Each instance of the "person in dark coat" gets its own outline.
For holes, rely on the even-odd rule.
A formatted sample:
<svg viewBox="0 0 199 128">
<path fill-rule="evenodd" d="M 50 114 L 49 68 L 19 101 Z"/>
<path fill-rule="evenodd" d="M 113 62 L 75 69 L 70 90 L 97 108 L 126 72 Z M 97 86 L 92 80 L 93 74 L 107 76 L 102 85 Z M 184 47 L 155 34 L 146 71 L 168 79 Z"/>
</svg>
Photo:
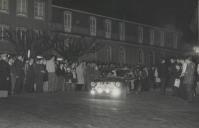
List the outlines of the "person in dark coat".
<svg viewBox="0 0 199 128">
<path fill-rule="evenodd" d="M 9 59 L 10 71 L 11 85 L 11 95 L 14 95 L 14 91 L 16 80 L 16 75 L 15 70 L 16 72 L 14 64 L 15 60 L 15 58 L 13 57 Z"/>
<path fill-rule="evenodd" d="M 64 76 L 65 76 L 64 64 L 62 62 L 58 62 L 57 65 L 56 71 L 57 79 L 56 91 L 60 91 L 63 90 L 64 82 L 64 78 L 65 80 Z"/>
<path fill-rule="evenodd" d="M 156 88 L 155 85 L 155 67 L 150 67 L 148 70 L 148 82 L 150 89 L 155 89 Z"/>
<path fill-rule="evenodd" d="M 160 85 L 161 83 L 161 87 L 160 91 L 162 95 L 165 95 L 166 93 L 167 82 L 168 74 L 168 66 L 165 59 L 162 59 L 158 69 L 158 74 L 161 81 Z"/>
<path fill-rule="evenodd" d="M 175 81 L 175 77 L 177 72 L 176 65 L 177 64 L 173 58 L 171 58 L 169 64 L 168 68 L 169 76 L 168 74 L 168 79 L 169 83 L 168 81 L 168 86 L 173 88 L 174 83 Z"/>
<path fill-rule="evenodd" d="M 24 68 L 23 57 L 22 56 L 18 56 L 14 63 L 15 68 L 16 72 L 15 70 L 16 76 L 16 80 L 14 92 L 15 94 L 19 94 L 22 93 L 22 92 L 24 88 Z"/>
<path fill-rule="evenodd" d="M 44 67 L 42 63 L 42 59 L 41 61 L 42 58 L 38 57 L 38 59 L 34 65 L 34 70 L 35 78 L 34 76 L 35 80 L 34 78 L 35 87 L 35 91 L 39 93 L 43 92 L 43 83 L 44 81 L 43 80 L 45 71 Z"/>
<path fill-rule="evenodd" d="M 194 90 L 195 74 L 195 65 L 192 61 L 191 57 L 188 57 L 185 61 L 185 62 L 187 65 L 185 71 L 182 76 L 183 76 L 183 85 L 185 90 L 186 96 L 187 101 L 190 102 L 193 100 Z"/>
<path fill-rule="evenodd" d="M 181 65 L 178 61 L 178 64 L 177 62 L 174 70 L 174 79 L 176 80 L 180 80 L 181 79 L 181 75 L 182 71 Z M 173 86 L 173 96 L 180 96 L 180 84 L 179 87 L 176 87 L 174 84 Z"/>
<path fill-rule="evenodd" d="M 8 59 L 7 54 L 2 54 L 0 58 L 0 90 L 4 90 L 8 91 L 8 94 L 12 93 L 11 92 L 11 88 L 10 73 L 10 67 L 8 63 Z"/>
<path fill-rule="evenodd" d="M 34 59 L 32 58 L 31 57 L 27 63 L 26 64 L 26 68 L 25 66 L 26 72 L 25 87 L 26 91 L 30 93 L 34 92 L 34 75 L 35 77 L 34 70 L 34 66 L 33 68 L 34 63 Z"/>
</svg>

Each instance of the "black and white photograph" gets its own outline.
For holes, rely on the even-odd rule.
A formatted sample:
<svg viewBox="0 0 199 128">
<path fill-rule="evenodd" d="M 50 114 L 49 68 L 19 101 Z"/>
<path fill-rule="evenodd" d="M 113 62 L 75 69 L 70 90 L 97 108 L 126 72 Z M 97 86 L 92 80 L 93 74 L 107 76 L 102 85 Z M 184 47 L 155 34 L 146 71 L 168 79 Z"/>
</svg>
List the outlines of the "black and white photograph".
<svg viewBox="0 0 199 128">
<path fill-rule="evenodd" d="M 0 0 L 0 128 L 199 128 L 199 0 Z"/>
</svg>

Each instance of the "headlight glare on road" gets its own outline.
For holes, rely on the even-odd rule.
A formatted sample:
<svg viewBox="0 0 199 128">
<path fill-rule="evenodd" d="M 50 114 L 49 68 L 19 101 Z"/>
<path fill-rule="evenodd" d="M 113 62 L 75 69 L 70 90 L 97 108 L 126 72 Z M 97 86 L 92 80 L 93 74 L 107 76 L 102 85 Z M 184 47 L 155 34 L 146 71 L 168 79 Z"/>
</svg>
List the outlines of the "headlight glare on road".
<svg viewBox="0 0 199 128">
<path fill-rule="evenodd" d="M 113 89 L 112 94 L 113 97 L 117 97 L 121 94 L 121 90 L 116 88 L 117 89 Z"/>
<path fill-rule="evenodd" d="M 100 88 L 98 88 L 97 91 L 99 94 L 103 93 L 103 90 Z"/>
<path fill-rule="evenodd" d="M 91 95 L 95 95 L 95 92 L 96 91 L 92 90 L 90 91 Z"/>
<path fill-rule="evenodd" d="M 96 83 L 95 82 L 91 82 L 91 87 L 95 87 L 96 85 Z"/>
<path fill-rule="evenodd" d="M 108 89 L 105 90 L 106 93 L 110 93 L 110 90 Z"/>
<path fill-rule="evenodd" d="M 116 82 L 115 85 L 116 87 L 120 87 L 121 85 L 121 83 L 120 82 Z"/>
</svg>

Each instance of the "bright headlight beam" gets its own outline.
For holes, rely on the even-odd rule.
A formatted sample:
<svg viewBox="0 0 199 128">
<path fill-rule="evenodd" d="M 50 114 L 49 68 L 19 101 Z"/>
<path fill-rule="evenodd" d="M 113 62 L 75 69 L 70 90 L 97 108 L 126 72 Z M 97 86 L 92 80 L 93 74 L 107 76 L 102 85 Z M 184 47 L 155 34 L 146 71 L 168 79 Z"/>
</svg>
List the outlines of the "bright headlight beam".
<svg viewBox="0 0 199 128">
<path fill-rule="evenodd" d="M 108 89 L 105 90 L 106 93 L 110 93 L 110 90 Z"/>
<path fill-rule="evenodd" d="M 113 89 L 112 94 L 112 96 L 117 97 L 121 94 L 121 90 L 119 89 Z"/>
<path fill-rule="evenodd" d="M 103 91 L 101 88 L 98 88 L 97 91 L 100 95 Z"/>
<path fill-rule="evenodd" d="M 90 91 L 91 95 L 95 95 L 95 92 L 96 91 L 92 90 Z"/>
</svg>

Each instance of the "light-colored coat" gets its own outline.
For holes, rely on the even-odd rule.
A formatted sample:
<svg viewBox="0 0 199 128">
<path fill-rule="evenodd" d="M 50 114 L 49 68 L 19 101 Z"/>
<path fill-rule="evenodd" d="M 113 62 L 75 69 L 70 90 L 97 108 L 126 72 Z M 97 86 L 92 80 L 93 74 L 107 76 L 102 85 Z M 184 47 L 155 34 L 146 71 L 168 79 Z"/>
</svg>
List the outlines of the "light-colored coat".
<svg viewBox="0 0 199 128">
<path fill-rule="evenodd" d="M 190 85 L 194 84 L 195 76 L 195 64 L 193 63 L 189 63 L 191 64 L 187 64 L 183 79 L 183 83 L 186 84 Z"/>
<path fill-rule="evenodd" d="M 76 69 L 77 79 L 77 84 L 85 84 L 84 74 L 85 70 L 84 64 L 82 63 L 78 65 Z"/>
</svg>

